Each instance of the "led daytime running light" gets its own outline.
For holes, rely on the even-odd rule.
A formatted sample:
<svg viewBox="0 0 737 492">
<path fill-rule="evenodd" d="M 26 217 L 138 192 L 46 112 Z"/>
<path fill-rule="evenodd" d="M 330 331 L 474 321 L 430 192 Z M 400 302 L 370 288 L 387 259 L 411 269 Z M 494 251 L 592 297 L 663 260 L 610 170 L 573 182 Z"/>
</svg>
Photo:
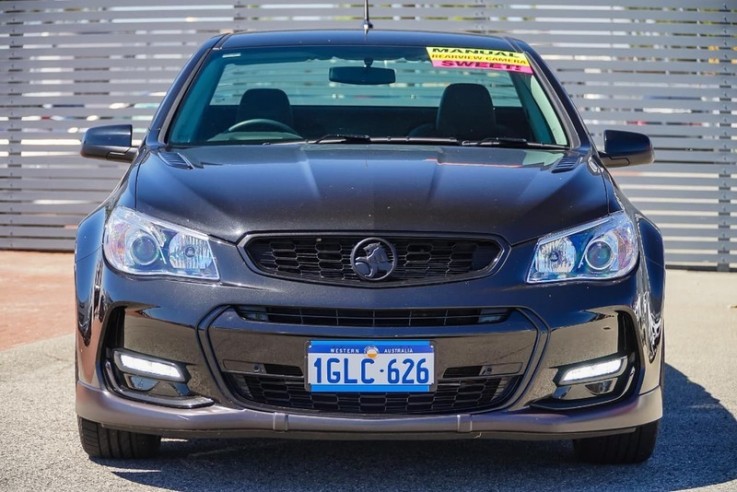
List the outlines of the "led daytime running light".
<svg viewBox="0 0 737 492">
<path fill-rule="evenodd" d="M 178 366 L 174 363 L 162 361 L 157 361 L 125 352 L 115 351 L 115 362 L 119 370 L 130 373 L 162 379 L 177 381 L 185 381 L 185 376 Z"/>
<path fill-rule="evenodd" d="M 617 375 L 622 369 L 626 359 L 627 358 L 621 357 L 619 358 L 605 361 L 581 366 L 566 370 L 560 380 L 560 384 L 568 384 Z"/>
</svg>

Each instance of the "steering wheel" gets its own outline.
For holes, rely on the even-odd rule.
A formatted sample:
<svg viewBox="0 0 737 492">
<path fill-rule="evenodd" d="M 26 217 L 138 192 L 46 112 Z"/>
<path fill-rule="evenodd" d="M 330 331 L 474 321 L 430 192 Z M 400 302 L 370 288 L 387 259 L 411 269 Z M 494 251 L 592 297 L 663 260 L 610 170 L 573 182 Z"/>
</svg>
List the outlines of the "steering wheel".
<svg viewBox="0 0 737 492">
<path fill-rule="evenodd" d="M 231 132 L 243 130 L 248 127 L 260 125 L 266 127 L 270 127 L 279 131 L 299 135 L 294 129 L 283 123 L 275 120 L 263 118 L 256 118 L 241 121 L 229 127 L 227 131 Z"/>
</svg>

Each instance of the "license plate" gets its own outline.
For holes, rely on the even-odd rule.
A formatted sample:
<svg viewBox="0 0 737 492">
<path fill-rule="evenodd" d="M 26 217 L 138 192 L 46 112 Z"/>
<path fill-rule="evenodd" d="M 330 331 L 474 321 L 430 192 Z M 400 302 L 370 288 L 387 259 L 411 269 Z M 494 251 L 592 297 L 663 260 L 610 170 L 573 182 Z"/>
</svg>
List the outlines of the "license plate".
<svg viewBox="0 0 737 492">
<path fill-rule="evenodd" d="M 312 392 L 429 392 L 434 380 L 434 348 L 430 341 L 408 341 L 333 340 L 329 341 L 310 341 L 307 350 L 307 358 L 308 370 L 307 389 Z"/>
</svg>

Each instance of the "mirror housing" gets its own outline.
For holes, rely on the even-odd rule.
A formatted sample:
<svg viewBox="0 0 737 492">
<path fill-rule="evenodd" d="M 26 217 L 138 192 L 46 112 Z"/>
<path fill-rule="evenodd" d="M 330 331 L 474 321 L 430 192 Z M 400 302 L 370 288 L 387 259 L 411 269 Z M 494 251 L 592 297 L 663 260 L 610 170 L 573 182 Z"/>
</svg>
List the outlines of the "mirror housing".
<svg viewBox="0 0 737 492">
<path fill-rule="evenodd" d="M 654 162 L 654 151 L 650 139 L 645 135 L 639 133 L 613 130 L 604 130 L 604 152 L 599 154 L 603 164 L 607 167 L 620 167 L 647 164 Z"/>
<path fill-rule="evenodd" d="M 132 125 L 110 125 L 90 128 L 86 131 L 82 140 L 81 155 L 84 157 L 102 159 L 131 163 L 137 154 L 137 149 L 132 147 Z"/>
<path fill-rule="evenodd" d="M 396 82 L 396 74 L 393 69 L 374 67 L 361 67 L 346 66 L 342 67 L 331 67 L 329 71 L 329 81 L 354 85 L 387 85 Z"/>
</svg>

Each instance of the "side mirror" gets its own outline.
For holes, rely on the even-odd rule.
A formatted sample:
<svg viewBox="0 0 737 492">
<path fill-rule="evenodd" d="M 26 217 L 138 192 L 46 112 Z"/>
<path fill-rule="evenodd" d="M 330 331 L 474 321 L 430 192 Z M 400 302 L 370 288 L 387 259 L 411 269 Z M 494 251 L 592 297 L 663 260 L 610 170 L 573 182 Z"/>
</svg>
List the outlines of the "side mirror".
<svg viewBox="0 0 737 492">
<path fill-rule="evenodd" d="M 605 166 L 610 167 L 619 167 L 653 163 L 654 158 L 654 151 L 649 137 L 639 133 L 610 130 L 604 130 L 604 152 L 600 153 L 600 157 Z"/>
<path fill-rule="evenodd" d="M 83 157 L 103 159 L 126 162 L 132 162 L 138 150 L 132 147 L 132 125 L 111 125 L 91 128 L 86 131 L 82 140 L 82 147 L 80 152 Z"/>
</svg>

